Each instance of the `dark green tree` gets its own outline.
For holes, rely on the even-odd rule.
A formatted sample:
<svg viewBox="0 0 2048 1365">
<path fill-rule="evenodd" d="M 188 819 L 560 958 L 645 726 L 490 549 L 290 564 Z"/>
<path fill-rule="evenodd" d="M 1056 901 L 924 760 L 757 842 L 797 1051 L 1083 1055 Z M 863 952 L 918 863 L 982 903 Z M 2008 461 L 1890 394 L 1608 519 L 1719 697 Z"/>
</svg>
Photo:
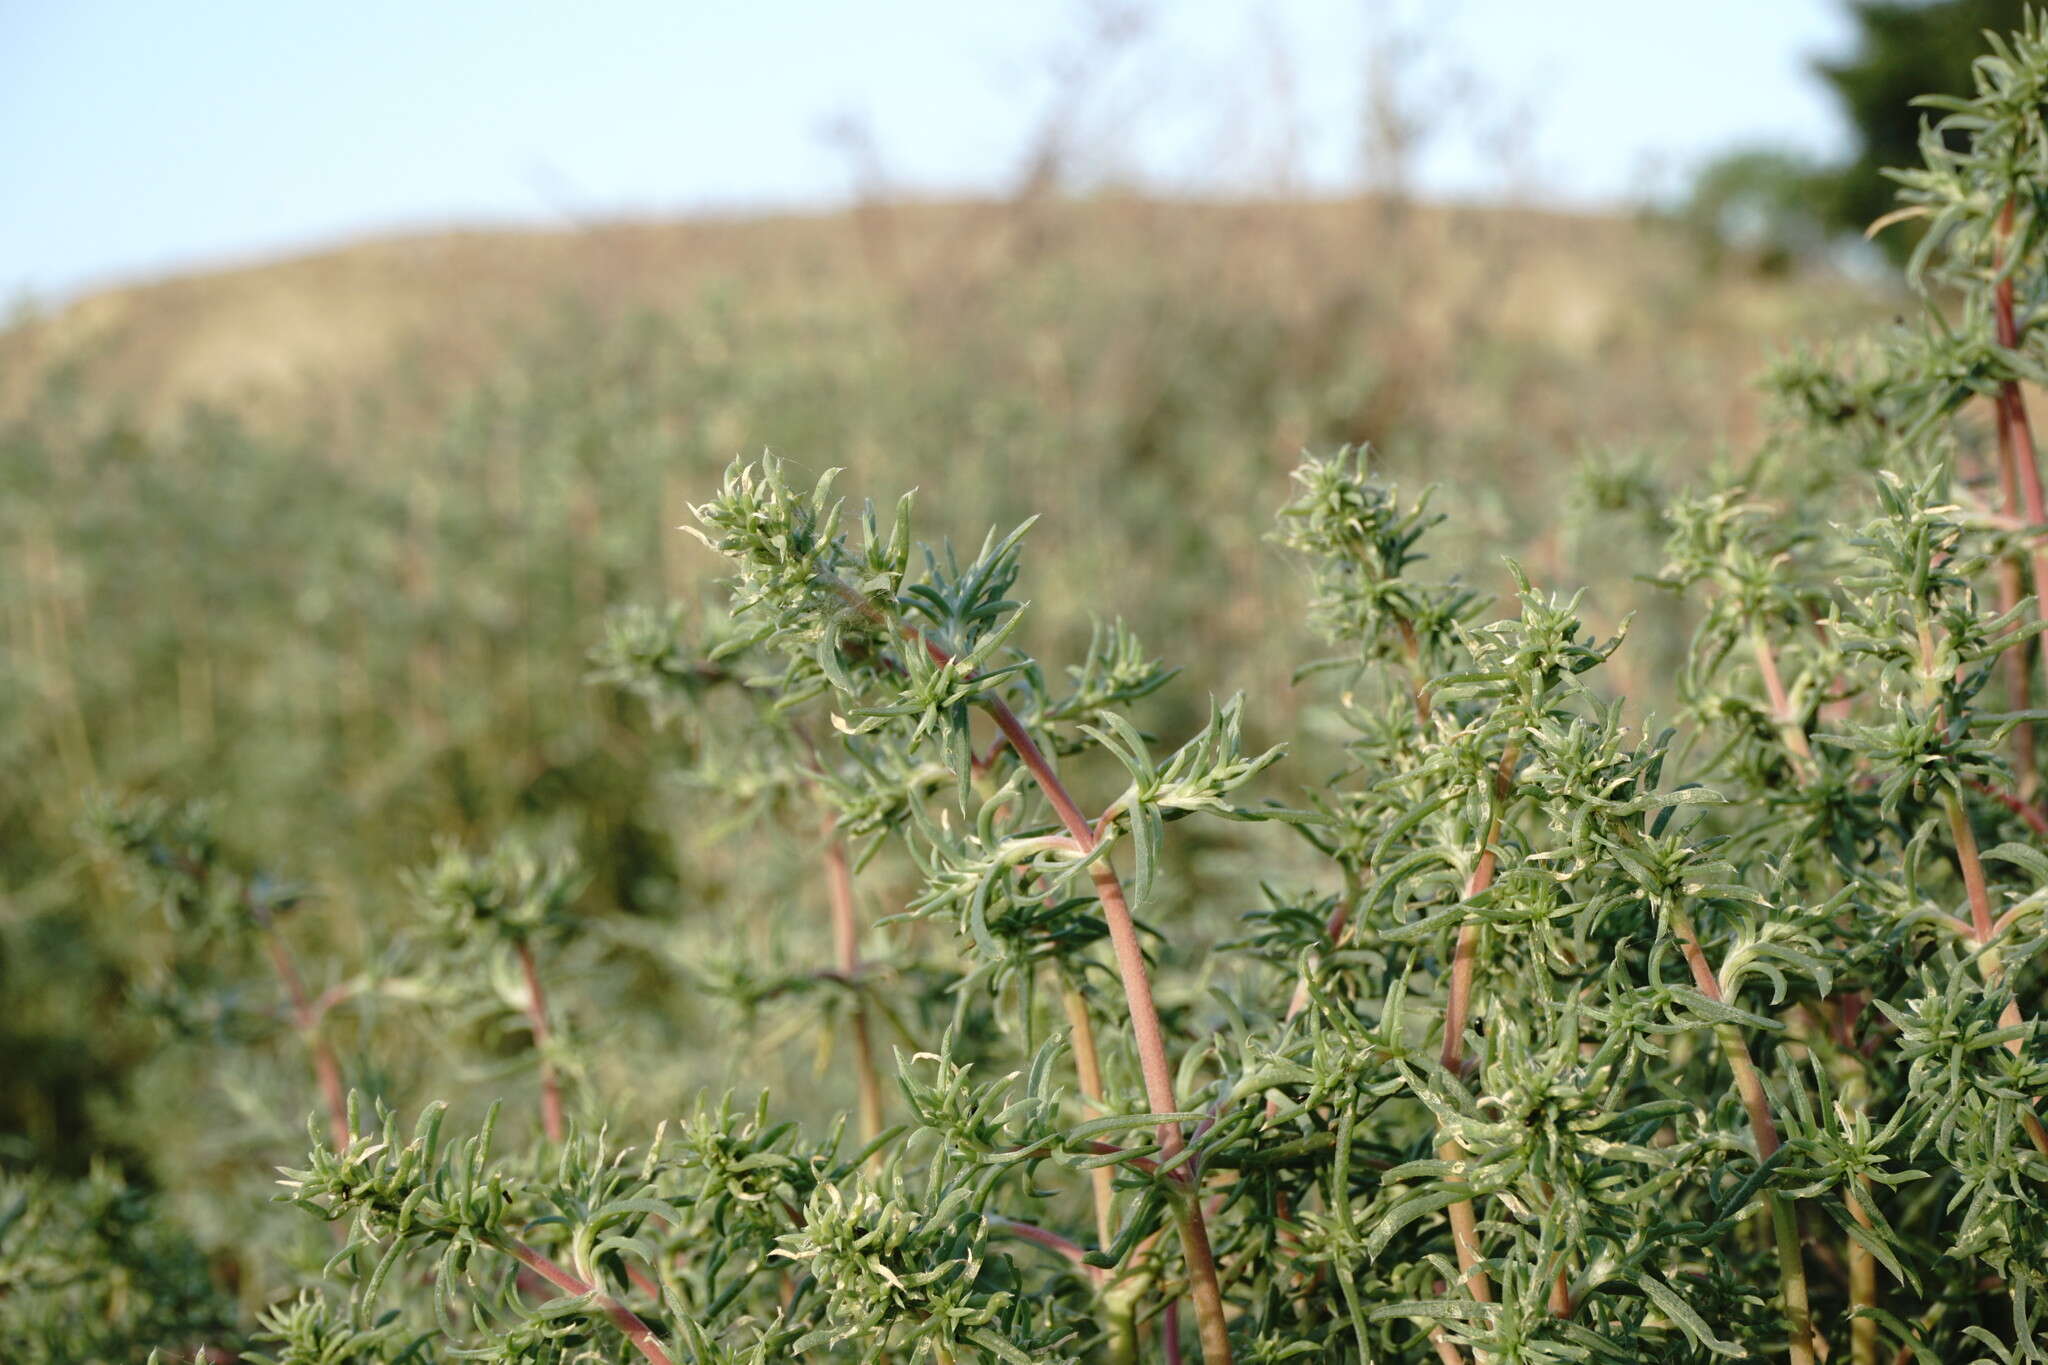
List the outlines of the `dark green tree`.
<svg viewBox="0 0 2048 1365">
<path fill-rule="evenodd" d="M 2025 6 L 2021 0 L 1852 0 L 1850 10 L 1856 30 L 1855 48 L 1843 59 L 1818 61 L 1815 69 L 1835 95 L 1855 141 L 1851 160 L 1839 170 L 1817 177 L 1815 203 L 1829 223 L 1857 232 L 1895 206 L 1895 186 L 1882 173 L 1884 167 L 1915 164 L 1919 159 L 1919 131 L 1926 113 L 1911 102 L 1925 93 L 1966 94 L 1971 88 L 1970 64 L 1984 51 L 1984 32 L 2008 33 L 2020 27 Z M 1903 250 L 1915 237 L 1911 233 L 1886 234 L 1894 250 Z"/>
</svg>

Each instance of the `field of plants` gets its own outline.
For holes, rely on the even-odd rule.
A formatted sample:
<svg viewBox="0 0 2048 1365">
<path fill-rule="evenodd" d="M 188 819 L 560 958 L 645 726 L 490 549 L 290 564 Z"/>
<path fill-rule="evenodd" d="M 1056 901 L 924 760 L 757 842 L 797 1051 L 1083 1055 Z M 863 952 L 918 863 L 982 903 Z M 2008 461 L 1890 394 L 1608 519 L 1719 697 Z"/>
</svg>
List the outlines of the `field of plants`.
<svg viewBox="0 0 2048 1365">
<path fill-rule="evenodd" d="M 1902 222 L 1924 245 L 1900 282 L 1750 274 L 1652 221 L 1375 201 L 1179 203 L 1125 197 L 863 207 L 844 216 L 395 241 L 93 297 L 0 335 L 0 1358 L 30 1362 L 866 1361 L 2011 1362 L 2048 1360 L 2044 980 L 2048 862 L 2036 756 L 2047 519 L 2027 398 L 2048 354 L 2032 320 L 2048 288 L 2048 38 L 2000 40 L 1901 185 Z"/>
</svg>

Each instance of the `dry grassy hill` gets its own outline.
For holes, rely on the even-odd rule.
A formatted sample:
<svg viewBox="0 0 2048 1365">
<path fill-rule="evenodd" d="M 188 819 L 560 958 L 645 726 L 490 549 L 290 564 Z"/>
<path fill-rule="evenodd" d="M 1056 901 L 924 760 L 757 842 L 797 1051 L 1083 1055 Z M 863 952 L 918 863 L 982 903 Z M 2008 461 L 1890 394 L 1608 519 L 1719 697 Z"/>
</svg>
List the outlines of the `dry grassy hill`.
<svg viewBox="0 0 2048 1365">
<path fill-rule="evenodd" d="M 155 422 L 198 400 L 258 421 L 294 420 L 353 401 L 369 385 L 417 400 L 446 396 L 486 375 L 553 313 L 572 307 L 602 318 L 689 311 L 716 294 L 755 314 L 862 320 L 944 348 L 953 335 L 1001 326 L 1024 294 L 1067 280 L 1089 293 L 1190 294 L 1279 323 L 1284 364 L 1314 364 L 1360 327 L 1384 339 L 1388 402 L 1460 406 L 1474 358 L 1502 345 L 1537 350 L 1562 367 L 1600 373 L 1596 392 L 1542 395 L 1535 421 L 1570 414 L 1587 432 L 1622 434 L 1633 396 L 1683 385 L 1726 434 L 1739 434 L 1749 412 L 1741 380 L 1786 330 L 1824 332 L 1868 300 L 1841 282 L 1708 275 L 1678 233 L 1638 219 L 1516 210 L 1394 205 L 1381 201 L 1210 203 L 1120 198 L 1083 202 L 896 204 L 821 216 L 603 224 L 576 231 L 504 230 L 403 236 L 100 292 L 0 335 L 0 399 L 17 408 L 53 369 L 76 367 L 88 392 Z M 1041 368 L 1057 363 L 1057 316 L 1012 339 Z M 1123 320 L 1140 341 L 1150 341 L 1142 315 Z"/>
</svg>

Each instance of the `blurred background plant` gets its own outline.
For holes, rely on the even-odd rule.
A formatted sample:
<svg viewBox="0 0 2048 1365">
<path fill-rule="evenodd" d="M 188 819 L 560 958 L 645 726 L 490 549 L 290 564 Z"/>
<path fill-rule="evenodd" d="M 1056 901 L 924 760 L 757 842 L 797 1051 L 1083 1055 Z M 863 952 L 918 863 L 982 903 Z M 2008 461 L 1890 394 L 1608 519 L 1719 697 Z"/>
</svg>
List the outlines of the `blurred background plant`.
<svg viewBox="0 0 2048 1365">
<path fill-rule="evenodd" d="M 1814 70 L 1829 92 L 1850 138 L 1846 156 L 1835 158 L 1763 144 L 1740 148 L 1708 161 L 1696 174 L 1681 214 L 1709 255 L 1773 274 L 1795 263 L 1831 256 L 1852 263 L 1872 256 L 1860 246 L 1867 228 L 1894 207 L 1893 190 L 1883 172 L 1918 160 L 1926 111 L 1914 102 L 1924 95 L 1966 92 L 1986 33 L 2009 33 L 2021 27 L 2027 0 L 1850 0 L 1851 48 L 1843 55 L 1814 60 Z M 1883 250 L 1902 261 L 1919 238 L 1909 227 L 1877 238 Z M 1959 134 L 1945 134 L 1952 149 L 1960 146 Z"/>
</svg>

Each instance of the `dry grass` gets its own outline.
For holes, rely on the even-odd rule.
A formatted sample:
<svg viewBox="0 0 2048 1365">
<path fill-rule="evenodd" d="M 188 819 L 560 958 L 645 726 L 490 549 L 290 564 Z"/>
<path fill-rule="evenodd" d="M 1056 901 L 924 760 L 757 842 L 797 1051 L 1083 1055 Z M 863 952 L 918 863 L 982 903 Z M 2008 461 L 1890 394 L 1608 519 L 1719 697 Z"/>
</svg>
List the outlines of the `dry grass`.
<svg viewBox="0 0 2048 1365">
<path fill-rule="evenodd" d="M 516 343 L 566 304 L 605 318 L 691 309 L 711 290 L 732 290 L 740 308 L 798 316 L 847 315 L 936 346 L 1012 307 L 1019 289 L 1059 276 L 1117 289 L 1139 278 L 1153 296 L 1193 291 L 1278 321 L 1284 366 L 1316 364 L 1361 324 L 1387 338 L 1377 402 L 1435 422 L 1493 416 L 1495 404 L 1512 403 L 1518 421 L 1624 438 L 1677 406 L 1731 438 L 1743 436 L 1752 410 L 1742 382 L 1760 360 L 1763 339 L 1825 329 L 1868 300 L 1839 281 L 1705 277 L 1685 242 L 1653 225 L 1619 217 L 1403 205 L 1374 201 L 1207 203 L 1113 198 L 1084 202 L 893 204 L 833 215 L 611 224 L 573 231 L 465 232 L 372 240 L 315 254 L 105 291 L 0 335 L 0 410 L 19 406 L 53 368 L 79 366 L 90 391 L 154 425 L 195 402 L 232 408 L 248 421 L 291 422 L 344 408 L 401 363 L 414 399 L 447 397 L 495 370 Z M 1546 357 L 1558 373 L 1601 373 L 1607 382 L 1531 394 L 1460 383 L 1503 346 Z M 1018 337 L 1026 363 L 1058 368 L 1057 327 Z M 1310 435 L 1277 422 L 1274 446 L 1290 453 Z M 1397 414 L 1362 413 L 1367 428 Z"/>
</svg>

